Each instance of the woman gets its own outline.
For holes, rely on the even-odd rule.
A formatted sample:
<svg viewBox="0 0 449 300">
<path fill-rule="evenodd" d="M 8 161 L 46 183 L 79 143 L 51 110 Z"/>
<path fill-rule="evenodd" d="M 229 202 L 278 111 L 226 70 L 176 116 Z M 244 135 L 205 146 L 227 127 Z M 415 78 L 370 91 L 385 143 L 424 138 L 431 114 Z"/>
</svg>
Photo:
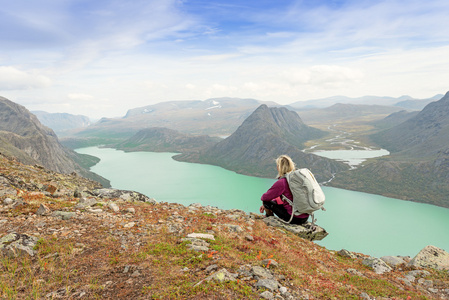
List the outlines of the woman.
<svg viewBox="0 0 449 300">
<path fill-rule="evenodd" d="M 260 213 L 266 212 L 266 216 L 271 216 L 275 215 L 287 222 L 290 220 L 292 212 L 292 206 L 282 199 L 282 195 L 283 195 L 292 201 L 293 196 L 288 184 L 287 180 L 285 177 L 286 174 L 295 170 L 295 164 L 289 156 L 285 155 L 281 155 L 276 160 L 278 175 L 278 179 L 268 191 L 262 195 L 261 199 L 264 203 L 260 208 Z M 309 216 L 308 214 L 301 214 L 293 217 L 291 224 L 304 224 L 307 220 Z"/>
</svg>

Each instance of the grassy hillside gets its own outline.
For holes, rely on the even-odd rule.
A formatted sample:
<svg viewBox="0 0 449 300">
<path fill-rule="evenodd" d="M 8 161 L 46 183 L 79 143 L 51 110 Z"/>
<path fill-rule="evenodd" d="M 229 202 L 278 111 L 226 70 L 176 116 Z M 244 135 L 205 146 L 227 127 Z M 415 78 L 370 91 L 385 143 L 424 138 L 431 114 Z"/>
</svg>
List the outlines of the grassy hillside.
<svg viewBox="0 0 449 300">
<path fill-rule="evenodd" d="M 0 155 L 0 168 L 4 179 L 0 181 L 0 238 L 13 231 L 38 238 L 33 258 L 26 254 L 16 257 L 7 257 L 0 251 L 0 299 L 260 299 L 268 297 L 279 299 L 407 299 L 442 299 L 449 287 L 449 276 L 447 272 L 430 269 L 418 274 L 412 282 L 405 278 L 412 269 L 403 264 L 384 274 L 377 274 L 361 262 L 367 255 L 348 252 L 352 258 L 327 249 L 284 230 L 269 227 L 261 220 L 237 210 L 229 211 L 195 205 L 187 207 L 172 203 L 159 203 L 129 202 L 122 199 L 87 197 L 96 201 L 93 207 L 79 208 L 80 199 L 74 197 L 74 190 L 87 192 L 99 185 L 78 177 L 59 174 L 42 169 L 23 165 Z M 192 249 L 192 241 L 185 238 L 192 233 L 210 234 L 214 239 L 200 242 L 205 248 Z M 62 219 L 53 214 L 58 211 L 70 214 L 70 218 Z M 47 214 L 37 213 L 42 204 L 50 210 Z M 272 282 L 279 284 L 272 289 L 260 285 Z"/>
</svg>

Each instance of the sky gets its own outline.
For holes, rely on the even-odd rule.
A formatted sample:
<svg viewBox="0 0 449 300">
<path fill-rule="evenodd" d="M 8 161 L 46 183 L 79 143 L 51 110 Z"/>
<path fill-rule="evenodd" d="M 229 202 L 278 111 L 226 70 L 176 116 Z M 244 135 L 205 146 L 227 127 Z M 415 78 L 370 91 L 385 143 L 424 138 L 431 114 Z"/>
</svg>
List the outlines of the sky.
<svg viewBox="0 0 449 300">
<path fill-rule="evenodd" d="M 383 0 L 240 0 L 128 0 L 38 0 L 0 0 L 0 95 L 33 110 L 79 114 L 92 118 L 124 116 L 129 109 L 171 100 L 202 100 L 221 97 L 250 98 L 284 104 L 339 95 L 354 97 L 369 95 L 397 97 L 408 95 L 415 98 L 428 98 L 438 94 L 445 94 L 449 89 L 449 0 Z"/>
</svg>

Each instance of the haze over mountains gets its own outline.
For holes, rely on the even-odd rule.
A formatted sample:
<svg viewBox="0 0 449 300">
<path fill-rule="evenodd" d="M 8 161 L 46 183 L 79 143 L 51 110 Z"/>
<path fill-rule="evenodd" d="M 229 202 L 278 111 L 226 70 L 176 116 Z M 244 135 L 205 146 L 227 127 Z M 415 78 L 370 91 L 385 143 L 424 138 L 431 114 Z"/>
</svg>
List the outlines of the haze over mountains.
<svg viewBox="0 0 449 300">
<path fill-rule="evenodd" d="M 420 110 L 425 107 L 429 103 L 439 99 L 444 95 L 439 94 L 432 97 L 425 99 L 416 99 L 409 96 L 402 96 L 397 98 L 391 97 L 370 96 L 366 96 L 355 98 L 348 97 L 344 96 L 335 96 L 326 98 L 309 100 L 305 101 L 300 101 L 289 104 L 294 108 L 323 108 L 331 106 L 337 103 L 347 104 L 364 105 L 374 105 L 391 106 L 395 106 L 399 107 L 403 109 L 416 110 Z"/>
<path fill-rule="evenodd" d="M 42 124 L 50 128 L 58 134 L 58 136 L 64 135 L 68 133 L 68 131 L 76 129 L 85 128 L 92 124 L 90 120 L 87 116 L 78 115 L 74 115 L 67 113 L 50 113 L 42 111 L 31 111 L 39 120 Z"/>
</svg>

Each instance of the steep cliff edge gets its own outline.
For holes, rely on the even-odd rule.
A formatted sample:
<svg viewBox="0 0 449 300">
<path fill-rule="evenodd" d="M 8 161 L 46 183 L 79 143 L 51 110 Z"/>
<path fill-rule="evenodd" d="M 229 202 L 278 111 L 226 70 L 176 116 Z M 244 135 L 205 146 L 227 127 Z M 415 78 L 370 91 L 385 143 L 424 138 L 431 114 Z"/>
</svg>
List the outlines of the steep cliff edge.
<svg viewBox="0 0 449 300">
<path fill-rule="evenodd" d="M 176 160 L 195 162 L 217 165 L 236 172 L 248 175 L 271 178 L 277 174 L 274 161 L 281 154 L 288 154 L 299 167 L 306 167 L 312 170 L 319 181 L 326 181 L 332 178 L 334 173 L 348 169 L 347 165 L 333 160 L 302 152 L 306 141 L 323 137 L 326 133 L 318 129 L 305 125 L 300 118 L 297 113 L 284 108 L 270 108 L 266 105 L 261 105 L 249 116 L 233 134 L 219 143 L 199 153 L 184 153 L 174 157 Z"/>
<path fill-rule="evenodd" d="M 109 184 L 107 180 L 81 167 L 75 160 L 82 160 L 81 156 L 70 150 L 64 147 L 60 144 L 56 135 L 52 130 L 42 125 L 37 118 L 24 107 L 0 96 L 0 139 L 2 142 L 0 145 L 0 152 L 17 158 L 25 163 L 32 164 L 39 164 L 51 170 L 62 173 L 66 173 L 77 172 L 82 175 L 96 180 L 108 186 Z"/>
</svg>

